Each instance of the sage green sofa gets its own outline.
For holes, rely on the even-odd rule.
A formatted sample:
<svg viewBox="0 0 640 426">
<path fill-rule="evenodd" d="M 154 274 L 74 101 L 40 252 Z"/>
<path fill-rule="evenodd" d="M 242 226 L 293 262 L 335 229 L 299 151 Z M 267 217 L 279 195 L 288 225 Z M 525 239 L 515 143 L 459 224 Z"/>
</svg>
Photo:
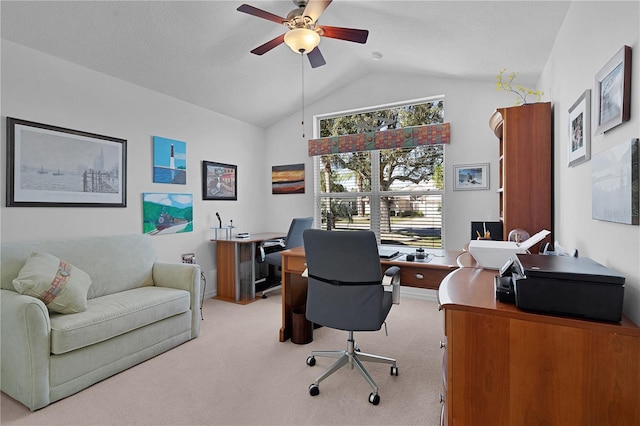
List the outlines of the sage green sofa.
<svg viewBox="0 0 640 426">
<path fill-rule="evenodd" d="M 119 235 L 50 241 L 7 244 L 1 246 L 0 333 L 0 387 L 3 392 L 25 405 L 32 411 L 80 391 L 100 381 L 199 336 L 200 326 L 200 270 L 198 265 L 157 262 L 152 236 L 144 235 Z M 87 274 L 91 282 L 86 295 L 86 310 L 67 314 L 51 312 L 39 298 L 19 293 L 12 284 L 33 252 L 49 254 Z"/>
</svg>

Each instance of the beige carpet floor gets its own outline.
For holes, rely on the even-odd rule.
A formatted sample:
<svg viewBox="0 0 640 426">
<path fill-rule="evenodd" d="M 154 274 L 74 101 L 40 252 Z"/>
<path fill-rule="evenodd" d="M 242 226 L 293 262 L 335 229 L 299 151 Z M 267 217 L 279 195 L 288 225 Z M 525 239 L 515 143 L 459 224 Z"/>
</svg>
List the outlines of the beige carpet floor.
<svg viewBox="0 0 640 426">
<path fill-rule="evenodd" d="M 281 323 L 280 292 L 272 292 L 267 299 L 242 306 L 210 299 L 204 301 L 202 331 L 198 338 L 33 413 L 3 393 L 0 402 L 0 422 L 4 425 L 262 425 L 438 425 L 440 411 L 439 396 L 442 386 L 442 351 L 438 346 L 443 334 L 443 315 L 434 301 L 404 297 L 399 305 L 393 307 L 388 318 L 388 337 L 383 332 L 355 333 L 361 351 L 394 357 L 398 360 L 399 376 L 391 376 L 387 365 L 368 363 L 367 367 L 379 386 L 380 404 L 375 407 L 367 401 L 371 388 L 356 370 L 343 369 L 320 384 L 320 395 L 311 397 L 307 387 L 334 360 L 318 357 L 316 366 L 308 367 L 305 361 L 310 351 L 346 348 L 346 332 L 323 328 L 314 330 L 314 341 L 305 345 L 278 342 L 278 331 Z"/>
</svg>

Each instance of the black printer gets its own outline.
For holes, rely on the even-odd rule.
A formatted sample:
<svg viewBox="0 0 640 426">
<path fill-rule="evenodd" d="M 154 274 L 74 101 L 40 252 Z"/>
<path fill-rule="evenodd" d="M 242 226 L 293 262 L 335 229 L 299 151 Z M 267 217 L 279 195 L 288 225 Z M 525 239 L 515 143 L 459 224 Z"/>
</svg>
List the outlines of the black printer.
<svg viewBox="0 0 640 426">
<path fill-rule="evenodd" d="M 586 257 L 555 256 L 532 254 L 517 254 L 511 267 L 511 280 L 516 304 L 520 309 L 552 314 L 574 316 L 589 319 L 617 322 L 621 321 L 622 315 L 625 277 Z"/>
</svg>

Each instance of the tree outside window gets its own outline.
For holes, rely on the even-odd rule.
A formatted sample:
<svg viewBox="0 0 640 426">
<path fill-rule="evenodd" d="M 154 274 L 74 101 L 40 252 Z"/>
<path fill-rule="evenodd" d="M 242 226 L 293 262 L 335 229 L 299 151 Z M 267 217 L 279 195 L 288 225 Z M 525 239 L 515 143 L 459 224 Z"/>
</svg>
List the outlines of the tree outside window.
<svg viewBox="0 0 640 426">
<path fill-rule="evenodd" d="M 444 190 L 443 171 L 443 145 L 430 145 L 406 148 L 344 153 L 320 156 L 318 160 L 320 172 L 317 183 L 318 205 L 323 229 L 349 230 L 370 229 L 376 233 L 382 243 L 430 247 L 442 247 L 442 210 Z M 430 124 L 442 123 L 444 118 L 444 99 L 366 112 L 344 115 L 320 120 L 320 137 L 327 137 L 400 128 Z"/>
</svg>

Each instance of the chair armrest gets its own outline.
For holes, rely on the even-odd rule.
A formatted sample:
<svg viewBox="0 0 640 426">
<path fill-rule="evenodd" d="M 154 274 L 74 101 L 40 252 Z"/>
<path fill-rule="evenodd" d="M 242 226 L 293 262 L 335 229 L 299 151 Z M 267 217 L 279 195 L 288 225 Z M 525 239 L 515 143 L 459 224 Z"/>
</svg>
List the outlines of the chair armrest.
<svg viewBox="0 0 640 426">
<path fill-rule="evenodd" d="M 281 238 L 277 239 L 273 239 L 264 241 L 260 244 L 267 247 L 270 247 L 278 245 L 282 247 L 283 248 L 286 246 L 285 239 Z"/>
<path fill-rule="evenodd" d="M 196 338 L 199 334 L 201 321 L 199 312 L 200 306 L 200 293 L 201 273 L 199 265 L 195 264 L 171 263 L 155 262 L 153 266 L 152 273 L 154 284 L 159 287 L 164 287 L 185 290 L 190 293 L 190 307 L 192 311 L 192 333 L 191 338 Z"/>
<path fill-rule="evenodd" d="M 269 240 L 260 241 L 257 245 L 256 250 L 256 261 L 259 263 L 263 263 L 267 254 L 265 249 L 268 249 L 270 253 L 284 250 L 286 246 L 284 239 L 273 239 Z"/>
<path fill-rule="evenodd" d="M 2 361 L 0 384 L 1 390 L 33 410 L 46 406 L 50 403 L 49 364 L 51 327 L 49 313 L 43 302 L 36 298 L 9 290 L 1 289 L 0 294 L 0 333 L 2 337 L 0 344 L 0 357 Z"/>
<path fill-rule="evenodd" d="M 390 266 L 385 272 L 383 278 L 382 284 L 385 288 L 385 291 L 392 291 L 392 304 L 399 304 L 400 300 L 400 289 L 401 269 L 397 266 Z"/>
</svg>

